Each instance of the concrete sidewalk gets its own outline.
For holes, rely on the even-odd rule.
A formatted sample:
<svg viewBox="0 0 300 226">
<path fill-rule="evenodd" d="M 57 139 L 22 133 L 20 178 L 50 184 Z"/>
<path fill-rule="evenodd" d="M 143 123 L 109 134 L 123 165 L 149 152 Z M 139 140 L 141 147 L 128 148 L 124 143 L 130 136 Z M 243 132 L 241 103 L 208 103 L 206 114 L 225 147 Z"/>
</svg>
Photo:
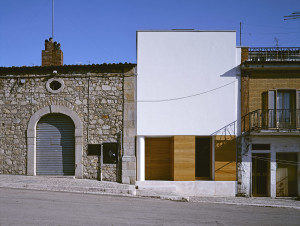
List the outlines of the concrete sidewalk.
<svg viewBox="0 0 300 226">
<path fill-rule="evenodd" d="M 139 192 L 134 185 L 130 185 L 111 182 L 93 180 L 83 179 L 76 179 L 73 177 L 58 177 L 36 176 L 5 175 L 0 175 L 0 188 L 25 189 L 33 190 L 50 191 L 70 192 L 91 194 L 112 195 L 139 197 L 152 197 L 177 201 L 185 201 L 207 203 L 216 203 L 240 205 L 270 207 L 279 207 L 300 209 L 300 202 L 295 198 L 278 198 L 274 199 L 266 197 L 262 198 L 228 197 L 183 197 L 173 192 L 166 193 L 166 191 L 160 191 L 159 189 L 154 193 L 150 191 Z"/>
<path fill-rule="evenodd" d="M 121 184 L 119 183 L 102 181 L 83 179 L 75 179 L 74 177 L 70 177 L 36 176 L 31 176 L 9 175 L 0 175 L 0 187 L 5 188 L 27 189 L 34 190 L 55 191 L 74 192 L 96 194 L 123 195 L 126 196 L 135 195 L 135 190 L 136 190 L 134 185 Z"/>
</svg>

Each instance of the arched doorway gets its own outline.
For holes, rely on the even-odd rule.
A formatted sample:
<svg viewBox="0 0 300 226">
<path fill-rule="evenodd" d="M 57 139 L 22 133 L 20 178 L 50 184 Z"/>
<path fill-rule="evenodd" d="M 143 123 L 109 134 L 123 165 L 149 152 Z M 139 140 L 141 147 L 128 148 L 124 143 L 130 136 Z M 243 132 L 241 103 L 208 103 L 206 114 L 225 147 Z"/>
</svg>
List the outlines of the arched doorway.
<svg viewBox="0 0 300 226">
<path fill-rule="evenodd" d="M 36 175 L 75 175 L 75 127 L 73 122 L 71 118 L 63 114 L 55 113 L 44 115 L 38 122 L 36 128 Z"/>
<path fill-rule="evenodd" d="M 36 129 L 37 125 L 41 118 L 47 115 L 52 114 L 62 114 L 69 117 L 73 122 L 75 126 L 74 137 L 75 135 L 75 178 L 83 178 L 83 166 L 82 162 L 83 148 L 83 125 L 81 120 L 77 113 L 69 108 L 64 106 L 54 105 L 50 105 L 40 109 L 33 114 L 30 119 L 28 123 L 27 134 L 27 175 L 34 176 L 36 175 Z"/>
</svg>

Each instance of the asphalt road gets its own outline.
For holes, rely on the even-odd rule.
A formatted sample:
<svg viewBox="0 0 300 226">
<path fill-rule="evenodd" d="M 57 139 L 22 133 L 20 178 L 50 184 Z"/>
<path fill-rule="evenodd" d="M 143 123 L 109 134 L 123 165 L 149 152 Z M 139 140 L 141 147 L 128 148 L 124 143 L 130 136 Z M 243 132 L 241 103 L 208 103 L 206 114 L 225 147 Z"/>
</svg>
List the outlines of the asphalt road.
<svg viewBox="0 0 300 226">
<path fill-rule="evenodd" d="M 36 191 L 0 188 L 0 226 L 11 225 L 300 225 L 300 210 L 295 209 L 283 208 L 257 207 L 219 204 L 176 202 L 172 201 L 147 198 L 141 198 L 123 197 L 55 192 Z"/>
</svg>

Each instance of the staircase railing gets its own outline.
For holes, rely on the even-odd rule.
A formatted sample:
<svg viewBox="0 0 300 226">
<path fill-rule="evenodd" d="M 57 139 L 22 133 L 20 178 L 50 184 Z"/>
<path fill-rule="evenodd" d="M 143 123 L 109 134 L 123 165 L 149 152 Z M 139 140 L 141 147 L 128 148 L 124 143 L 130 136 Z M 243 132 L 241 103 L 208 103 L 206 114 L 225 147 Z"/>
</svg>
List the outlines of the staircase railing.
<svg viewBox="0 0 300 226">
<path fill-rule="evenodd" d="M 235 121 L 227 125 L 215 132 L 211 134 L 211 135 L 215 137 L 215 149 L 217 150 L 221 150 L 221 149 L 224 145 L 229 144 L 235 140 L 237 133 L 237 121 Z"/>
<path fill-rule="evenodd" d="M 236 136 L 237 132 L 236 134 L 237 128 L 237 121 L 235 121 L 223 127 L 210 135 L 214 136 L 218 136 L 217 135 L 228 137 L 230 139 L 231 139 Z"/>
</svg>

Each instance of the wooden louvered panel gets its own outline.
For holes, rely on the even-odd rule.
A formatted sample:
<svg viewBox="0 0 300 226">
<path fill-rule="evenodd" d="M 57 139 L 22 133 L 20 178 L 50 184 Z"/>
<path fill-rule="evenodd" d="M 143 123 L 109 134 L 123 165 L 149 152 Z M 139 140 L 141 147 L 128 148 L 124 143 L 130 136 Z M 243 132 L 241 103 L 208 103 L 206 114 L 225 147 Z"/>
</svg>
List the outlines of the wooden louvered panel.
<svg viewBox="0 0 300 226">
<path fill-rule="evenodd" d="M 171 139 L 169 138 L 146 138 L 145 144 L 146 148 L 145 152 L 145 179 L 148 180 L 170 180 L 170 143 Z"/>
</svg>

